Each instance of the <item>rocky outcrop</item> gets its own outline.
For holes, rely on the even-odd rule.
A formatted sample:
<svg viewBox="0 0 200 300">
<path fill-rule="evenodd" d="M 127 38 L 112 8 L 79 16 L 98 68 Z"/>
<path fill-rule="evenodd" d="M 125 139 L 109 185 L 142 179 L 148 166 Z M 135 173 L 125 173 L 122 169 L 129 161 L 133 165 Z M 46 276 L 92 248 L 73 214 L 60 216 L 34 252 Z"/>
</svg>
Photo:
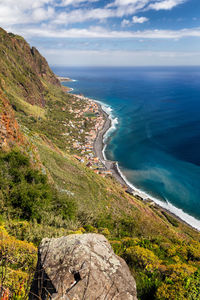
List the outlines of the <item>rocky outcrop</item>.
<svg viewBox="0 0 200 300">
<path fill-rule="evenodd" d="M 39 299 L 70 300 L 68 299 L 79 300 L 136 300 L 136 284 L 124 260 L 115 255 L 109 243 L 103 235 L 91 234 L 76 235 L 78 234 L 64 237 L 51 239 L 43 239 L 39 248 L 37 269 L 35 275 L 32 285 L 29 300 Z"/>
</svg>

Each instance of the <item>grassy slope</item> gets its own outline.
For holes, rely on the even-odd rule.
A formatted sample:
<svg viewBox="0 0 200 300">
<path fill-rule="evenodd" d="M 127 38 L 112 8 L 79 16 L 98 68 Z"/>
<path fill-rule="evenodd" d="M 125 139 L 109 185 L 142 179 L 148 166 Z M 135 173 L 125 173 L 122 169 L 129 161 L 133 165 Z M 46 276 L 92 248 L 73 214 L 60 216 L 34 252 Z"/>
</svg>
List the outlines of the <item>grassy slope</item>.
<svg viewBox="0 0 200 300">
<path fill-rule="evenodd" d="M 21 220 L 20 214 L 13 213 L 12 204 L 5 205 L 5 198 L 1 197 L 5 208 L 1 211 L 3 223 L 10 234 L 14 235 L 19 239 L 23 239 L 38 244 L 42 237 L 59 236 L 73 232 L 103 232 L 110 240 L 116 252 L 127 260 L 137 280 L 139 296 L 140 299 L 188 299 L 188 295 L 191 294 L 191 285 L 195 291 L 192 299 L 198 299 L 198 285 L 199 275 L 197 271 L 200 259 L 199 233 L 179 221 L 174 221 L 156 209 L 126 194 L 123 188 L 111 178 L 104 179 L 89 169 L 83 164 L 78 162 L 69 154 L 73 153 L 71 146 L 74 138 L 84 139 L 84 134 L 80 136 L 78 129 L 69 127 L 69 120 L 76 122 L 75 115 L 70 112 L 70 108 L 81 108 L 82 104 L 74 101 L 73 97 L 62 92 L 59 87 L 51 84 L 44 78 L 39 77 L 36 73 L 29 75 L 31 71 L 28 67 L 28 61 L 22 66 L 20 75 L 25 81 L 24 86 L 18 85 L 18 78 L 15 68 L 21 59 L 20 53 L 16 56 L 10 46 L 11 67 L 8 61 L 6 63 L 9 67 L 2 65 L 0 74 L 2 90 L 13 106 L 17 118 L 33 152 L 38 150 L 40 163 L 34 160 L 37 168 L 47 175 L 52 188 L 52 198 L 48 208 L 42 211 L 42 216 L 39 222 L 31 217 L 26 221 Z M 25 90 L 30 90 L 32 95 L 39 96 L 41 89 L 43 97 L 39 103 L 28 98 Z M 1 173 L 1 177 L 5 175 L 12 181 L 10 173 Z M 90 128 L 93 122 L 87 122 L 86 128 Z M 14 183 L 9 183 L 11 194 Z M 8 51 L 3 43 L 1 50 Z M 5 36 L 8 48 L 9 37 Z M 65 132 L 71 134 L 67 136 L 62 134 Z M 190 284 L 186 281 L 187 276 L 190 280 Z M 0 163 L 4 166 L 5 160 Z M 44 100 L 45 106 L 41 105 Z"/>
</svg>

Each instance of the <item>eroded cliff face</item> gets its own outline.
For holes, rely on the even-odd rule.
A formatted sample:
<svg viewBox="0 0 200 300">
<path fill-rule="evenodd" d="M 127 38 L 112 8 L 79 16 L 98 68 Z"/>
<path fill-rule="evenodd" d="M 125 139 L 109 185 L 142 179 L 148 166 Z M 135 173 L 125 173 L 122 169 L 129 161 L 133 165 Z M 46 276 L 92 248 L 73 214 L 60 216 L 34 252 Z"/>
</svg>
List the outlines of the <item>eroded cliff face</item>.
<svg viewBox="0 0 200 300">
<path fill-rule="evenodd" d="M 1 90 L 0 92 L 0 149 L 6 150 L 10 149 L 13 145 L 21 145 L 25 144 L 25 139 L 23 135 L 20 130 L 18 123 L 15 118 L 13 110 L 8 101 L 2 94 Z"/>
<path fill-rule="evenodd" d="M 59 81 L 55 75 L 51 70 L 46 60 L 39 52 L 34 46 L 33 48 L 32 46 L 31 51 L 33 62 L 33 64 L 32 65 L 35 70 L 35 71 L 40 77 L 44 79 L 50 83 L 55 85 L 60 86 L 60 82 Z"/>
<path fill-rule="evenodd" d="M 7 96 L 12 103 L 12 98 L 18 97 L 22 97 L 26 101 L 31 104 L 35 104 L 44 107 L 45 105 L 44 95 L 45 91 L 45 83 L 49 83 L 57 86 L 61 86 L 59 81 L 51 70 L 45 58 L 40 55 L 36 48 L 30 48 L 29 44 L 21 37 L 7 32 L 0 28 L 0 87 Z"/>
</svg>

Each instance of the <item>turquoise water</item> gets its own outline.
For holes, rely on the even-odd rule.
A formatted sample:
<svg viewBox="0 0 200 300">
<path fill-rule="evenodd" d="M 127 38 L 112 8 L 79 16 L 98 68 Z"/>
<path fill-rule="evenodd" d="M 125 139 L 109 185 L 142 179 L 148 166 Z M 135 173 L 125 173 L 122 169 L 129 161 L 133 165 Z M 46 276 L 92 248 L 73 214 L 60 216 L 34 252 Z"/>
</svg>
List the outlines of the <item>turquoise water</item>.
<svg viewBox="0 0 200 300">
<path fill-rule="evenodd" d="M 107 140 L 106 157 L 118 161 L 120 169 L 130 183 L 160 201 L 162 205 L 176 214 L 195 227 L 200 229 L 200 67 L 192 67 L 120 68 L 54 68 L 55 73 L 61 76 L 68 76 L 77 81 L 65 84 L 74 89 L 73 93 L 82 93 L 86 96 L 101 101 L 112 108 L 112 116 L 117 119 L 116 129 Z"/>
</svg>

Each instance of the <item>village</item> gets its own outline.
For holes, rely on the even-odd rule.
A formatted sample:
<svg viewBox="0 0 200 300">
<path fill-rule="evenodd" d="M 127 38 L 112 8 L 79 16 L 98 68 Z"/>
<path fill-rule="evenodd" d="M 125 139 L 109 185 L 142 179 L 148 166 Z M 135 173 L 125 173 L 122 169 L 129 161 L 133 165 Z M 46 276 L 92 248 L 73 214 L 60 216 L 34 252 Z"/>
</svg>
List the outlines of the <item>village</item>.
<svg viewBox="0 0 200 300">
<path fill-rule="evenodd" d="M 69 112 L 73 114 L 73 118 L 69 122 L 65 124 L 68 130 L 71 129 L 67 133 L 63 133 L 63 135 L 70 137 L 70 152 L 77 161 L 84 164 L 91 169 L 97 174 L 103 177 L 109 176 L 113 176 L 116 178 L 111 170 L 113 162 L 105 163 L 105 161 L 101 161 L 95 154 L 94 143 L 99 131 L 103 128 L 106 120 L 104 115 L 101 111 L 98 103 L 93 100 L 88 98 L 83 95 L 77 95 L 73 94 L 73 99 L 69 108 Z M 141 200 L 147 202 L 151 205 L 155 205 L 154 204 L 151 199 L 149 199 L 147 195 L 139 191 L 133 189 L 127 186 L 127 185 L 123 180 L 119 179 L 120 175 L 118 173 L 117 177 L 120 181 L 125 190 L 128 194 L 132 195 Z M 85 121 L 89 125 L 85 129 Z M 79 133 L 77 136 L 77 128 Z"/>
<path fill-rule="evenodd" d="M 85 163 L 88 168 L 92 169 L 95 173 L 100 175 L 100 176 L 104 177 L 108 175 L 112 175 L 111 171 L 106 169 L 104 165 L 99 158 L 95 156 L 94 147 L 93 145 L 98 133 L 98 131 L 102 129 L 104 125 L 105 119 L 104 115 L 100 112 L 98 104 L 93 100 L 87 98 L 82 95 L 73 95 L 75 100 L 71 102 L 74 104 L 81 103 L 81 106 L 75 107 L 74 106 L 70 107 L 69 112 L 73 113 L 75 121 L 74 122 L 70 120 L 68 126 L 72 129 L 79 129 L 79 134 L 76 138 L 72 136 L 72 147 L 76 154 L 73 154 L 74 158 L 80 162 Z M 86 121 L 88 125 L 89 124 L 88 128 L 84 128 Z M 69 135 L 69 133 L 65 133 L 65 135 Z M 80 137 L 84 135 L 84 139 Z"/>
</svg>

